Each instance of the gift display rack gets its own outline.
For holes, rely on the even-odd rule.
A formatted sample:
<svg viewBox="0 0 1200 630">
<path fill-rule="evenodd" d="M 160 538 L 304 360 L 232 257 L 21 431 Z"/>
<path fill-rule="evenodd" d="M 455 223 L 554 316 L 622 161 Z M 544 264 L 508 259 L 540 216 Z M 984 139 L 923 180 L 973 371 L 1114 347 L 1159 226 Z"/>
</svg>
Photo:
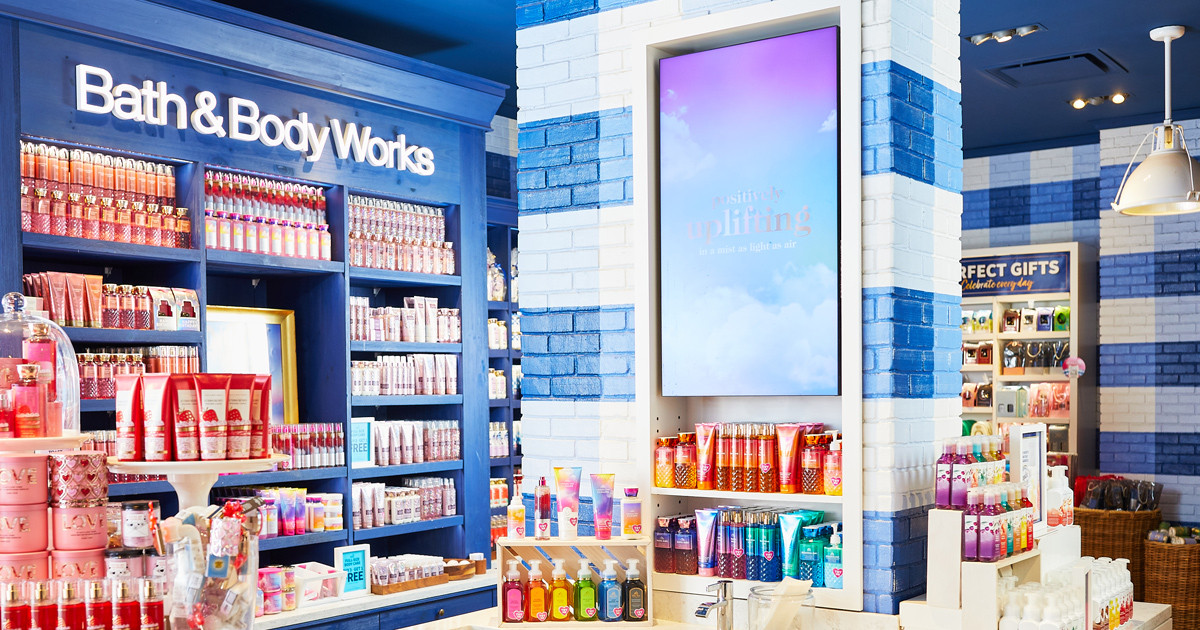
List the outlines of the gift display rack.
<svg viewBox="0 0 1200 630">
<path fill-rule="evenodd" d="M 191 248 L 170 248 L 21 231 L 18 186 L 0 187 L 0 230 L 13 236 L 0 243 L 0 289 L 21 291 L 23 274 L 46 271 L 102 275 L 106 283 L 186 288 L 198 294 L 200 331 L 64 328 L 74 344 L 113 347 L 168 345 L 197 347 L 203 372 L 212 356 L 227 349 L 209 342 L 208 306 L 281 309 L 295 312 L 295 412 L 300 422 L 335 423 L 349 430 L 349 417 L 373 415 L 382 419 L 450 420 L 459 424 L 463 457 L 458 461 L 392 466 L 366 471 L 343 466 L 188 477 L 170 474 L 163 464 L 116 464 L 113 470 L 170 475 L 172 480 L 111 484 L 111 496 L 160 498 L 166 514 L 177 508 L 172 483 L 184 502 L 201 501 L 207 487 L 281 485 L 343 495 L 345 530 L 263 540 L 263 564 L 308 559 L 331 563 L 333 547 L 362 541 L 377 556 L 413 552 L 461 558 L 488 551 L 487 365 L 485 280 L 486 216 L 484 135 L 503 96 L 504 86 L 229 8 L 192 3 L 171 7 L 144 0 L 119 0 L 103 8 L 74 2 L 49 16 L 36 2 L 0 0 L 0 41 L 15 53 L 0 60 L 0 81 L 22 102 L 0 113 L 0 180 L 20 182 L 20 140 L 151 161 L 174 167 L 176 206 L 189 208 Z M 369 296 L 375 305 L 394 305 L 406 296 L 435 295 L 443 307 L 461 309 L 463 343 L 436 349 L 459 355 L 457 396 L 350 397 L 350 362 L 378 353 L 432 351 L 428 348 L 351 342 L 348 302 L 351 296 Z M 205 248 L 204 175 L 207 170 L 320 188 L 325 197 L 333 260 L 316 260 Z M 349 196 L 364 195 L 441 209 L 455 256 L 455 273 L 445 276 L 349 266 Z M 234 96 L 251 101 L 266 128 L 306 111 L 312 126 L 332 135 L 333 123 L 374 129 L 363 136 L 427 147 L 436 158 L 436 170 L 424 175 L 402 164 L 380 165 L 338 149 L 328 135 L 320 156 L 293 149 L 296 135 L 284 143 L 232 137 L 230 108 Z M 351 483 L 364 477 L 397 486 L 409 475 L 451 477 L 457 491 L 457 514 L 446 518 L 361 531 L 351 527 Z M 163 81 L 167 92 L 183 95 L 184 126 L 176 129 L 173 102 L 168 126 L 77 108 L 77 66 L 104 69 L 118 82 Z M 415 599 L 370 614 L 419 623 L 493 604 L 491 588 L 428 603 Z M 113 400 L 82 401 L 81 428 L 84 432 L 114 428 Z M 216 109 L 203 118 L 192 99 L 217 90 Z M 221 472 L 236 473 L 236 465 L 224 461 Z"/>
<path fill-rule="evenodd" d="M 996 425 L 1015 422 L 1046 422 L 1049 427 L 1049 451 L 1072 455 L 1077 470 L 1093 470 L 1097 464 L 1094 460 L 1097 407 L 1097 344 L 1096 258 L 1093 250 L 1079 242 L 1027 246 L 963 250 L 964 265 L 972 259 L 1002 257 L 1006 260 L 1046 254 L 1066 254 L 1068 264 L 1067 291 L 1019 293 L 969 294 L 962 298 L 962 313 L 991 311 L 991 328 L 976 332 L 963 329 L 964 358 L 962 372 L 964 384 L 991 385 L 991 404 L 977 405 L 978 395 L 969 400 L 965 393 L 962 415 L 965 420 L 988 421 Z M 1029 387 L 1041 383 L 1067 383 L 1069 387 L 1069 408 L 1052 410 L 1048 417 L 1031 417 L 1026 404 L 1014 395 L 1000 393 L 1006 387 Z M 1007 330 L 1004 312 L 1055 308 L 1060 306 L 1069 307 L 1069 329 L 1059 330 L 1031 330 L 1022 322 L 1020 330 Z M 1069 352 L 1048 361 L 1037 361 L 1038 367 L 1005 368 L 1005 348 L 1010 343 L 1025 350 L 1035 345 L 1043 349 L 1054 348 L 1060 342 L 1069 343 Z M 1067 355 L 1083 359 L 1085 368 L 1082 374 L 1070 377 L 1060 366 Z M 984 364 L 979 362 L 985 353 L 990 355 Z"/>
</svg>

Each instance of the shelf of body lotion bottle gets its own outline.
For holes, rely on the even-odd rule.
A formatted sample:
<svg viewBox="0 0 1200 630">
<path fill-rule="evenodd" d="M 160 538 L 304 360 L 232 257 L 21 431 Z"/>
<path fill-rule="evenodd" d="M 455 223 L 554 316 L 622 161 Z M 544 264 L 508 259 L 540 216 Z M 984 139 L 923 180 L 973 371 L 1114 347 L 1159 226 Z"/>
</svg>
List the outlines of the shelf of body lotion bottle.
<svg viewBox="0 0 1200 630">
<path fill-rule="evenodd" d="M 51 255 L 60 260 L 76 260 L 126 262 L 199 262 L 202 257 L 200 250 L 191 248 L 182 248 L 148 245 L 28 232 L 21 233 L 23 255 L 27 256 L 40 254 Z"/>
<path fill-rule="evenodd" d="M 400 535 L 460 526 L 464 524 L 464 518 L 462 514 L 406 523 L 383 525 L 370 528 L 354 529 L 354 542 L 384 538 Z"/>
<path fill-rule="evenodd" d="M 756 501 L 777 504 L 811 505 L 815 504 L 828 505 L 840 505 L 844 501 L 842 496 L 820 494 L 745 492 L 654 487 L 650 489 L 651 495 L 730 500 Z"/>
<path fill-rule="evenodd" d="M 351 352 L 405 353 L 435 353 L 458 354 L 462 352 L 462 343 L 429 343 L 407 342 L 369 341 L 352 341 L 350 347 Z"/>
<path fill-rule="evenodd" d="M 205 250 L 206 271 L 239 275 L 307 275 L 344 273 L 346 266 L 344 262 L 245 252 L 210 249 Z"/>
</svg>

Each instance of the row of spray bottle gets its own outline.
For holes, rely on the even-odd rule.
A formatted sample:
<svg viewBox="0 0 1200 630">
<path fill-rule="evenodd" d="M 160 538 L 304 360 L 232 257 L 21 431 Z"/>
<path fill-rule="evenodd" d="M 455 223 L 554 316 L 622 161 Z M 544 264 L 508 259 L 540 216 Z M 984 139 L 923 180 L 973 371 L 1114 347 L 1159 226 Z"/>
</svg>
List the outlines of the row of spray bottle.
<svg viewBox="0 0 1200 630">
<path fill-rule="evenodd" d="M 523 583 L 520 568 L 521 560 L 509 560 L 502 592 L 503 619 L 507 623 L 557 621 L 644 621 L 646 617 L 646 587 L 640 576 L 637 559 L 629 559 L 624 584 L 618 581 L 614 560 L 606 560 L 601 582 L 597 585 L 593 580 L 591 568 L 585 562 L 580 568 L 573 585 L 568 581 L 563 559 L 552 559 L 554 566 L 551 583 L 547 585 L 543 578 L 538 559 L 529 561 L 528 581 Z"/>
</svg>

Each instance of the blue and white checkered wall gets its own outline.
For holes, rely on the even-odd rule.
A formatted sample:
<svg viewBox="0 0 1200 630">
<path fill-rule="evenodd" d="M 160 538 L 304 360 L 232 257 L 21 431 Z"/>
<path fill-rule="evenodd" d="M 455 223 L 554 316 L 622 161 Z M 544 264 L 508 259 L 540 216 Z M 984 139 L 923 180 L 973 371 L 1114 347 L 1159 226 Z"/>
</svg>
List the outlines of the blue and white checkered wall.
<svg viewBox="0 0 1200 630">
<path fill-rule="evenodd" d="M 634 436 L 633 377 L 634 234 L 632 152 L 634 33 L 643 28 L 756 4 L 764 0 L 517 0 L 518 187 L 524 375 L 523 426 L 525 478 L 534 481 L 555 465 L 579 465 L 589 472 L 627 472 L 636 449 L 650 449 L 647 438 Z M 864 352 L 864 609 L 895 615 L 899 602 L 924 591 L 927 511 L 931 504 L 933 443 L 958 431 L 958 382 L 960 334 L 957 325 L 962 180 L 958 5 L 957 0 L 866 0 L 861 2 L 863 141 L 862 170 Z"/>
<path fill-rule="evenodd" d="M 1200 524 L 1200 247 L 1200 218 L 1195 215 L 1155 218 L 1126 217 L 1113 212 L 1109 206 L 1135 150 L 1151 126 L 1102 129 L 1098 144 L 968 159 L 964 165 L 963 249 L 1079 240 L 1099 248 L 1099 459 L 1101 472 L 1157 480 L 1165 484 L 1164 518 Z M 1200 142 L 1200 120 L 1181 122 L 1191 147 Z"/>
</svg>

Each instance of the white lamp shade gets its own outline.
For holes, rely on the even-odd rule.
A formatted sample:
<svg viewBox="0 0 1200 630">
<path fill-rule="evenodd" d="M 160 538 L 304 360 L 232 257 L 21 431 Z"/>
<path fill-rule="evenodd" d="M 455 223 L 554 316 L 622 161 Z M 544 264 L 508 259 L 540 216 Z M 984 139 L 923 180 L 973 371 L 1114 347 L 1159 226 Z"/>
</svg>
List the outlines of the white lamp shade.
<svg viewBox="0 0 1200 630">
<path fill-rule="evenodd" d="M 1200 191 L 1200 165 L 1181 148 L 1157 148 L 1135 169 L 1128 176 L 1118 198 L 1110 205 L 1122 214 L 1146 216 L 1179 214 L 1200 212 L 1200 198 L 1195 191 Z"/>
</svg>

